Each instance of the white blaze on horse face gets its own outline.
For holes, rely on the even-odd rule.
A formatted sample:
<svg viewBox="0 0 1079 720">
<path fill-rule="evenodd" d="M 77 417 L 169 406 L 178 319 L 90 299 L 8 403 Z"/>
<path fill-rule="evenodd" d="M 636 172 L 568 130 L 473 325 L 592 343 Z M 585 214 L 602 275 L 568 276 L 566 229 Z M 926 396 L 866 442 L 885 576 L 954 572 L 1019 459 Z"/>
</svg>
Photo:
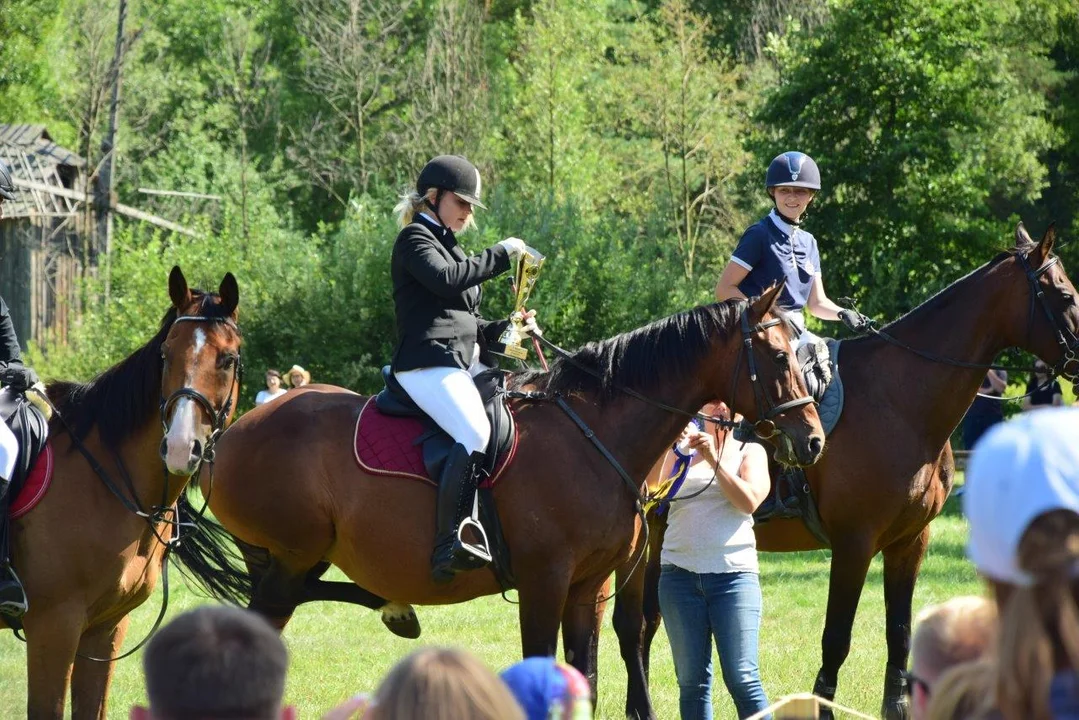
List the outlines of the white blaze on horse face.
<svg viewBox="0 0 1079 720">
<path fill-rule="evenodd" d="M 165 463 L 171 473 L 181 475 L 188 475 L 194 470 L 195 464 L 192 459 L 195 441 L 199 439 L 197 431 L 198 411 L 196 402 L 188 397 L 182 397 L 173 404 L 168 423 L 168 432 L 165 439 L 166 443 Z M 194 332 L 194 341 L 187 373 L 185 377 L 185 387 L 192 387 L 200 354 L 207 343 L 204 329 L 198 328 Z"/>
</svg>

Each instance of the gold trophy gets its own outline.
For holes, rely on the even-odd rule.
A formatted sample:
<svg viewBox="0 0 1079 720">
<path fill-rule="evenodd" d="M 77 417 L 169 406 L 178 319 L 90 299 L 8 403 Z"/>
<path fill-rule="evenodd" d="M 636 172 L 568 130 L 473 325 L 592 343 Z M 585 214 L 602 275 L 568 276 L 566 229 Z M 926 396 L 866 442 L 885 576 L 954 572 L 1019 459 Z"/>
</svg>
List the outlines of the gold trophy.
<svg viewBox="0 0 1079 720">
<path fill-rule="evenodd" d="M 525 306 L 546 257 L 527 245 L 525 251 L 518 259 L 515 280 L 515 298 L 514 309 L 509 318 L 509 325 L 499 338 L 498 342 L 490 348 L 493 353 L 524 361 L 528 355 L 528 350 L 521 344 L 527 337 L 523 331 Z"/>
</svg>

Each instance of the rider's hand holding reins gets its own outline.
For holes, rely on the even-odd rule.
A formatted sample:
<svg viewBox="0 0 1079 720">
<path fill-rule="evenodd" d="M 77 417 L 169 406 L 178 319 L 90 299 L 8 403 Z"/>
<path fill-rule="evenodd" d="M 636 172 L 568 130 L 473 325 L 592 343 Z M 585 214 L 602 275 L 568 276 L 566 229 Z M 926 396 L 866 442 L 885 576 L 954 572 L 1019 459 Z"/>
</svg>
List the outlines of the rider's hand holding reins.
<svg viewBox="0 0 1079 720">
<path fill-rule="evenodd" d="M 838 312 L 838 318 L 844 325 L 857 334 L 862 334 L 868 331 L 873 323 L 872 319 L 856 310 L 852 309 L 844 309 Z"/>
<path fill-rule="evenodd" d="M 11 387 L 15 392 L 23 392 L 40 381 L 34 369 L 25 366 L 18 362 L 10 362 L 0 370 L 0 384 Z"/>
<path fill-rule="evenodd" d="M 536 314 L 536 310 L 529 310 L 524 313 L 522 317 L 522 330 L 525 335 L 528 336 L 542 337 L 543 333 L 537 323 L 535 318 Z"/>
</svg>

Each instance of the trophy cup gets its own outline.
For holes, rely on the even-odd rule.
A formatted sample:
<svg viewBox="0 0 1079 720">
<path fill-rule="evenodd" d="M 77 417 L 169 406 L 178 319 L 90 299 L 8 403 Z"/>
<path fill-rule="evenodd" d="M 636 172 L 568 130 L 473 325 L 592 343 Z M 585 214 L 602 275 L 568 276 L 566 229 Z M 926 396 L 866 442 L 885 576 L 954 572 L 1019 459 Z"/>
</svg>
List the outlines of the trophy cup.
<svg viewBox="0 0 1079 720">
<path fill-rule="evenodd" d="M 496 354 L 520 360 L 526 359 L 529 351 L 522 344 L 526 337 L 523 330 L 525 305 L 534 285 L 546 257 L 527 245 L 525 251 L 518 260 L 515 279 L 515 296 L 514 309 L 509 318 L 509 325 L 490 350 Z"/>
</svg>

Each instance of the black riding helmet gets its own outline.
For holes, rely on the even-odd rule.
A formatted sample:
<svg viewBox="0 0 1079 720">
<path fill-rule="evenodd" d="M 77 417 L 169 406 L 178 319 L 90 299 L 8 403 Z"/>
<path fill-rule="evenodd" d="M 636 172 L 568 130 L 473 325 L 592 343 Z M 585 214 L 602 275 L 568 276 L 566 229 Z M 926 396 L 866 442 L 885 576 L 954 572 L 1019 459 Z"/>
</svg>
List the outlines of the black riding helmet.
<svg viewBox="0 0 1079 720">
<path fill-rule="evenodd" d="M 420 172 L 417 182 L 417 191 L 422 197 L 432 188 L 452 192 L 463 200 L 474 206 L 487 209 L 481 201 L 481 179 L 478 169 L 464 157 L 453 155 L 440 155 L 429 161 Z"/>
<path fill-rule="evenodd" d="M 16 200 L 15 189 L 12 177 L 12 171 L 9 165 L 4 161 L 0 159 L 0 198 L 7 200 Z"/>
</svg>

